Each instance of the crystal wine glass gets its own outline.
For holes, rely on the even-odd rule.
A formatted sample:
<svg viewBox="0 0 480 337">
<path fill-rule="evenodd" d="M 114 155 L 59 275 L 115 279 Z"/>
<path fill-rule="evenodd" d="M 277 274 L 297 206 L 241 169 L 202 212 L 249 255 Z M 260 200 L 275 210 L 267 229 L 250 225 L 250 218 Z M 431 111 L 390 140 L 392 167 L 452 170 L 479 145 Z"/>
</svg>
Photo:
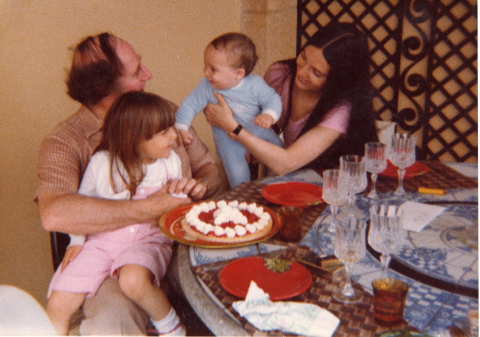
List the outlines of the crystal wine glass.
<svg viewBox="0 0 480 337">
<path fill-rule="evenodd" d="M 392 205 L 372 205 L 370 208 L 370 223 L 368 237 L 368 242 L 373 249 L 382 254 L 381 256 L 382 268 L 382 279 L 387 277 L 388 268 L 391 258 L 391 254 L 396 252 L 402 247 L 404 238 L 404 233 L 402 221 L 402 211 L 398 206 Z"/>
<path fill-rule="evenodd" d="M 376 183 L 378 174 L 386 169 L 388 156 L 387 149 L 387 145 L 380 142 L 370 142 L 365 144 L 365 154 L 364 159 L 367 171 L 371 173 L 372 187 L 370 192 L 367 196 L 372 199 L 378 199 L 378 195 L 376 191 Z"/>
<path fill-rule="evenodd" d="M 344 181 L 345 185 L 348 195 L 348 199 L 350 214 L 353 214 L 355 203 L 356 194 L 361 192 L 367 187 L 368 183 L 365 164 L 363 156 L 355 155 L 345 155 L 340 157 L 340 173 Z"/>
<path fill-rule="evenodd" d="M 416 136 L 405 133 L 404 134 L 396 133 L 392 138 L 390 157 L 392 164 L 398 167 L 398 186 L 394 194 L 398 196 L 404 196 L 406 193 L 403 186 L 403 181 L 406 170 L 404 169 L 410 166 L 415 163 L 415 154 Z"/>
<path fill-rule="evenodd" d="M 332 296 L 338 301 L 348 303 L 354 303 L 363 300 L 363 292 L 353 288 L 351 281 L 351 270 L 354 264 L 359 261 L 364 257 L 366 252 L 365 231 L 365 222 L 360 219 L 352 217 L 350 217 L 336 227 L 336 231 L 337 235 L 334 244 L 334 253 L 336 257 L 340 259 L 345 266 L 345 273 L 346 281 L 343 288 L 335 290 Z"/>
<path fill-rule="evenodd" d="M 323 171 L 323 180 L 322 197 L 325 202 L 330 205 L 331 212 L 332 216 L 332 220 L 330 225 L 328 229 L 329 232 L 334 232 L 337 224 L 336 216 L 338 212 L 338 207 L 342 205 L 346 202 L 347 198 L 347 193 L 342 180 L 340 176 L 340 170 L 336 169 L 332 169 Z"/>
</svg>

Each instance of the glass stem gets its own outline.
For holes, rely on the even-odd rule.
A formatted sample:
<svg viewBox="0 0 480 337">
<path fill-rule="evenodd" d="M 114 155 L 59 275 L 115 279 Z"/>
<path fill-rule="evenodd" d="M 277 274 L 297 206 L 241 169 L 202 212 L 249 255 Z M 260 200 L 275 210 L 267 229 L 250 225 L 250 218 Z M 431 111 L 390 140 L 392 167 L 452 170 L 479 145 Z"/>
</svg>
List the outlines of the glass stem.
<svg viewBox="0 0 480 337">
<path fill-rule="evenodd" d="M 405 193 L 404 187 L 403 186 L 403 182 L 404 176 L 406 171 L 405 168 L 399 168 L 398 171 L 398 185 L 397 189 L 394 194 L 397 195 L 404 195 Z"/>
<path fill-rule="evenodd" d="M 337 224 L 336 216 L 338 212 L 338 206 L 336 205 L 330 205 L 331 212 L 332 216 L 332 220 L 330 225 L 328 229 L 329 232 L 336 232 L 336 228 Z"/>
<path fill-rule="evenodd" d="M 378 198 L 378 195 L 376 191 L 376 183 L 378 175 L 376 173 L 372 173 L 371 175 L 372 185 L 371 191 L 368 195 L 369 198 L 376 199 Z"/>
<path fill-rule="evenodd" d="M 350 216 L 352 216 L 354 211 L 354 207 L 355 203 L 356 195 L 355 193 L 349 193 L 348 196 L 349 212 Z"/>
<path fill-rule="evenodd" d="M 383 278 L 387 278 L 388 272 L 388 268 L 391 258 L 390 254 L 382 254 L 381 256 L 382 268 L 381 277 Z"/>
<path fill-rule="evenodd" d="M 342 291 L 342 294 L 347 297 L 352 296 L 356 293 L 355 292 L 352 286 L 350 271 L 351 268 L 349 264 L 345 263 L 345 275 L 346 281 Z"/>
</svg>

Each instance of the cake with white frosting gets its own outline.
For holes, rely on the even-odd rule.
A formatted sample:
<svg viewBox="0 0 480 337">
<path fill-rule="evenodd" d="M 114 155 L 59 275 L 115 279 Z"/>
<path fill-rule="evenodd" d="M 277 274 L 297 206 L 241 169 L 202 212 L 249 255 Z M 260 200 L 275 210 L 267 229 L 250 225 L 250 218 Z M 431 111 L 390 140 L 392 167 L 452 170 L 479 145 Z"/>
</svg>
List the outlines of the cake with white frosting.
<svg viewBox="0 0 480 337">
<path fill-rule="evenodd" d="M 189 236 L 198 239 L 217 242 L 241 242 L 253 240 L 261 237 L 268 233 L 272 227 L 272 220 L 271 216 L 263 207 L 253 203 L 219 200 L 221 201 L 207 201 L 194 205 L 186 214 L 182 226 Z"/>
</svg>

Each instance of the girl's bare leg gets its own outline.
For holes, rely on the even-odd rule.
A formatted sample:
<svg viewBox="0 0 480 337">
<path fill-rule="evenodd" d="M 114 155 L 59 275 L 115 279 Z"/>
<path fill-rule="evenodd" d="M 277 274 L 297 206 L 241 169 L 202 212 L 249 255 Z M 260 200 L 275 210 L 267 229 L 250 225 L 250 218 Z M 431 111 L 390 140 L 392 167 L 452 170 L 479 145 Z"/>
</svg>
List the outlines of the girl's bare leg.
<svg viewBox="0 0 480 337">
<path fill-rule="evenodd" d="M 86 297 L 87 293 L 79 293 L 56 291 L 52 291 L 49 300 L 47 304 L 47 314 L 59 335 L 68 335 L 70 327 L 70 321 L 72 316 L 80 307 L 84 301 Z"/>
<path fill-rule="evenodd" d="M 122 267 L 119 272 L 119 285 L 125 295 L 135 302 L 146 311 L 152 321 L 159 321 L 167 316 L 171 309 L 171 305 L 165 293 L 159 288 L 153 285 L 153 275 L 148 269 L 142 266 L 130 264 Z"/>
</svg>

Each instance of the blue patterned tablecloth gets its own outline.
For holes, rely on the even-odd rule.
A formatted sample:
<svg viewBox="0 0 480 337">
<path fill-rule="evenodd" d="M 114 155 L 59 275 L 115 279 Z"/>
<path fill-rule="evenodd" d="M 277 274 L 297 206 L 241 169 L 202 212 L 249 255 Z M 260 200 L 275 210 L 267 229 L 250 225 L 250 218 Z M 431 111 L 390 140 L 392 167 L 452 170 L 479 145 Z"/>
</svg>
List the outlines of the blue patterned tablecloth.
<svg viewBox="0 0 480 337">
<path fill-rule="evenodd" d="M 402 250 L 393 258 L 411 272 L 427 275 L 433 281 L 437 280 L 442 286 L 435 286 L 421 281 L 409 273 L 401 273 L 389 269 L 389 276 L 403 280 L 410 286 L 406 305 L 405 318 L 409 324 L 421 331 L 429 333 L 437 332 L 451 325 L 455 325 L 468 332 L 468 311 L 478 309 L 478 204 L 452 204 L 457 201 L 478 203 L 478 188 L 449 190 L 446 195 L 428 195 L 413 193 L 408 193 L 407 197 L 400 200 L 391 193 L 381 193 L 382 203 L 400 204 L 407 200 L 424 203 L 433 202 L 446 202 L 440 206 L 447 208 L 420 232 L 408 232 Z M 190 257 L 192 266 L 206 264 L 280 249 L 285 247 L 266 244 L 260 244 L 234 249 L 207 249 L 196 247 L 190 247 Z M 329 235 L 325 235 L 323 230 L 331 220 L 330 211 L 328 207 L 318 219 L 300 243 L 319 254 L 333 254 L 333 246 Z M 371 282 L 380 277 L 380 261 L 369 252 L 365 258 L 354 266 L 352 273 L 354 280 L 362 285 L 367 291 L 372 292 Z M 267 184 L 291 181 L 299 181 L 321 185 L 323 180 L 315 171 L 308 170 L 293 173 L 285 176 L 265 179 L 263 182 Z M 372 201 L 364 195 L 357 197 L 355 216 L 369 219 L 368 210 Z M 468 177 L 477 179 L 477 165 L 455 164 L 448 165 Z M 346 214 L 345 208 L 341 208 L 340 218 Z M 457 288 L 467 289 L 467 294 L 459 292 Z M 213 301 L 215 296 L 211 294 Z"/>
</svg>

